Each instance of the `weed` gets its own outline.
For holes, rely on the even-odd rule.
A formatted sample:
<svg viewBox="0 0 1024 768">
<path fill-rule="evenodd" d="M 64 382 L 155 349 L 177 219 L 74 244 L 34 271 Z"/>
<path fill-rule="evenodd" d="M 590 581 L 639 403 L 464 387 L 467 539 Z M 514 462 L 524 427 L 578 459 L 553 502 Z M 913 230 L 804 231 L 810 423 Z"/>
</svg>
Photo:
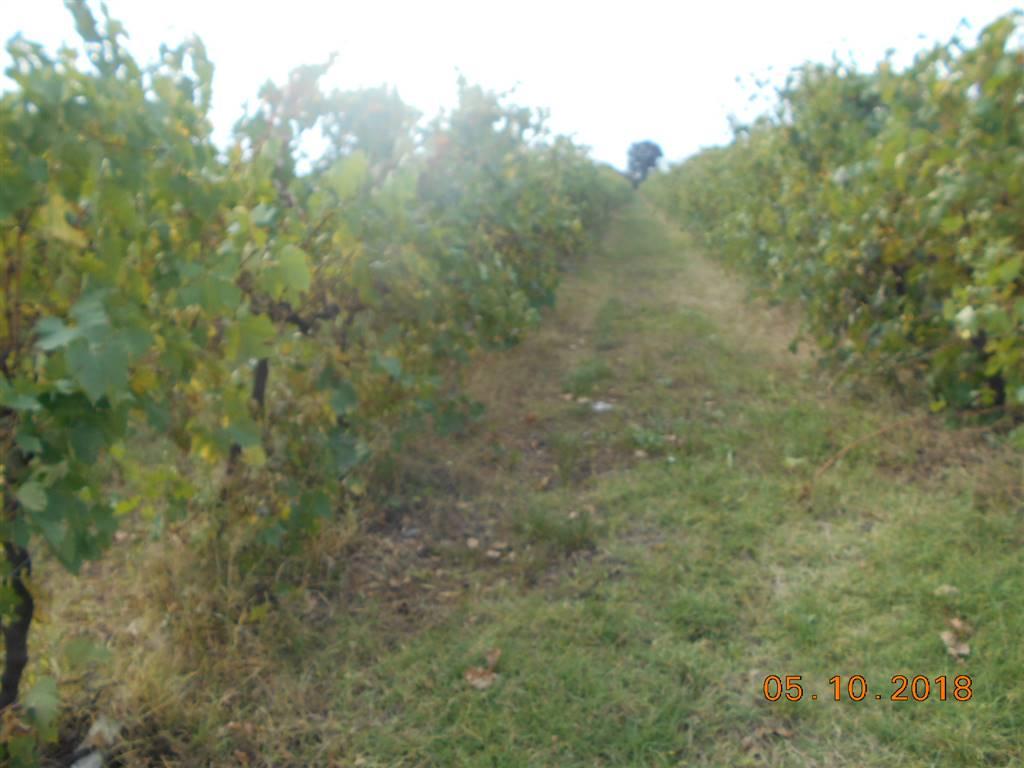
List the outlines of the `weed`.
<svg viewBox="0 0 1024 768">
<path fill-rule="evenodd" d="M 626 306 L 622 300 L 613 296 L 605 301 L 599 309 L 594 321 L 593 339 L 595 348 L 600 351 L 609 351 L 621 345 L 622 340 L 628 335 Z"/>
<path fill-rule="evenodd" d="M 572 509 L 552 509 L 537 505 L 531 505 L 523 515 L 517 526 L 524 538 L 532 544 L 541 546 L 560 555 L 570 555 L 579 551 L 593 549 L 596 543 L 597 531 L 589 512 Z"/>
<path fill-rule="evenodd" d="M 564 390 L 576 396 L 590 395 L 597 385 L 612 378 L 612 370 L 605 360 L 598 358 L 594 358 L 581 364 L 568 374 L 563 381 Z"/>
</svg>

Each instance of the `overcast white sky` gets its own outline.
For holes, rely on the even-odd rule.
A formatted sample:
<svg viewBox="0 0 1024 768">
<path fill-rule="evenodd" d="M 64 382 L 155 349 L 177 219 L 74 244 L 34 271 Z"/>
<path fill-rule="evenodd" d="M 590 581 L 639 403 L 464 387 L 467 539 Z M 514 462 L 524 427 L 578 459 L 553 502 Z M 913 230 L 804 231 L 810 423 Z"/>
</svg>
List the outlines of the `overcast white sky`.
<svg viewBox="0 0 1024 768">
<path fill-rule="evenodd" d="M 220 138 L 226 137 L 243 104 L 267 78 L 282 80 L 293 66 L 321 61 L 334 49 L 340 54 L 326 84 L 346 88 L 390 83 L 396 85 L 404 99 L 429 115 L 453 103 L 457 69 L 472 81 L 500 91 L 517 86 L 517 102 L 551 109 L 551 126 L 592 147 L 594 156 L 623 167 L 629 143 L 646 138 L 659 142 L 670 159 L 679 159 L 703 147 L 729 140 L 728 115 L 751 116 L 748 103 L 750 75 L 782 77 L 788 69 L 806 60 L 827 61 L 835 52 L 870 67 L 892 46 L 904 61 L 931 41 L 949 39 L 963 18 L 976 30 L 1021 4 L 1007 0 L 801 0 L 691 2 L 522 0 L 514 3 L 479 0 L 362 1 L 314 0 L 106 0 L 112 15 L 127 25 L 132 53 L 144 63 L 155 58 L 160 42 L 175 43 L 193 32 L 202 37 L 216 66 L 213 120 Z M 51 48 L 75 39 L 73 24 L 61 0 L 0 0 L 0 37 L 5 41 L 18 32 Z"/>
</svg>

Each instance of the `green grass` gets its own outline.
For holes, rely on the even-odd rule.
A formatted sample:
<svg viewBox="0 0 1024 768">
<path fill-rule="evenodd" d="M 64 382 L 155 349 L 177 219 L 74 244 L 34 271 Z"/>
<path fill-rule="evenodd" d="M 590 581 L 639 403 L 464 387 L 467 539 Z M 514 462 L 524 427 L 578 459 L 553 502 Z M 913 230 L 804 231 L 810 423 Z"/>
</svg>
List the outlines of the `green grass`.
<svg viewBox="0 0 1024 768">
<path fill-rule="evenodd" d="M 435 561 L 416 553 L 379 565 L 381 588 L 327 594 L 336 606 L 313 627 L 299 620 L 262 631 L 267 641 L 239 672 L 214 665 L 159 722 L 178 736 L 173 764 L 228 764 L 241 749 L 255 765 L 462 766 L 1011 766 L 1024 762 L 1024 591 L 1021 456 L 974 433 L 953 434 L 932 423 L 869 441 L 820 478 L 809 497 L 801 494 L 818 466 L 844 446 L 906 414 L 881 393 L 871 403 L 826 389 L 811 365 L 786 353 L 785 340 L 764 335 L 762 307 L 710 298 L 712 271 L 641 204 L 618 220 L 604 250 L 566 284 L 559 311 L 535 340 L 484 376 L 511 388 L 515 407 L 502 412 L 497 401 L 475 433 L 404 459 L 478 473 L 482 455 L 517 455 L 517 461 L 496 461 L 468 487 L 438 482 L 417 525 L 443 520 L 456 503 L 470 510 L 460 522 L 481 544 L 470 551 L 449 531 Z M 973 677 L 973 701 L 889 702 L 895 674 Z M 761 683 L 771 675 L 801 675 L 806 697 L 798 703 L 765 701 Z M 968 658 L 954 661 L 939 638 L 954 617 L 972 625 Z M 831 676 L 864 675 L 870 696 L 860 703 L 831 701 Z M 502 649 L 493 686 L 478 691 L 463 679 L 494 648 Z M 595 393 L 614 390 L 616 410 L 599 415 L 558 395 Z M 525 360 L 551 360 L 543 379 L 525 369 Z M 500 537 L 507 548 L 493 558 L 486 550 Z M 287 622 L 284 606 L 267 621 Z M 418 589 L 387 587 L 389 577 Z"/>
<path fill-rule="evenodd" d="M 564 388 L 566 392 L 579 396 L 591 394 L 597 385 L 612 378 L 612 369 L 606 361 L 599 358 L 595 358 L 582 363 L 572 370 L 564 379 Z"/>
<path fill-rule="evenodd" d="M 590 513 L 566 510 L 548 506 L 534 505 L 528 508 L 516 527 L 526 542 L 531 545 L 540 545 L 545 556 L 556 555 L 570 555 L 576 552 L 593 549 L 596 543 L 596 529 Z"/>
<path fill-rule="evenodd" d="M 607 351 L 622 345 L 624 339 L 628 337 L 628 319 L 625 306 L 621 299 L 613 296 L 607 299 L 601 306 L 594 319 L 593 335 L 595 348 L 599 351 Z"/>
</svg>

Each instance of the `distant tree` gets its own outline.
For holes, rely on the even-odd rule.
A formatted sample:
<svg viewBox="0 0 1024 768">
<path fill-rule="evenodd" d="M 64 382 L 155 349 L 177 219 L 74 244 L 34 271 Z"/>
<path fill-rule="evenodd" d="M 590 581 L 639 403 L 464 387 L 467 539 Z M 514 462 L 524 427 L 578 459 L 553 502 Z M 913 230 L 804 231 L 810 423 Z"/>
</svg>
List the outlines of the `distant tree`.
<svg viewBox="0 0 1024 768">
<path fill-rule="evenodd" d="M 656 167 L 658 161 L 663 155 L 661 148 L 654 142 L 648 140 L 634 143 L 630 147 L 628 153 L 628 174 L 635 189 L 645 180 L 650 170 Z"/>
</svg>

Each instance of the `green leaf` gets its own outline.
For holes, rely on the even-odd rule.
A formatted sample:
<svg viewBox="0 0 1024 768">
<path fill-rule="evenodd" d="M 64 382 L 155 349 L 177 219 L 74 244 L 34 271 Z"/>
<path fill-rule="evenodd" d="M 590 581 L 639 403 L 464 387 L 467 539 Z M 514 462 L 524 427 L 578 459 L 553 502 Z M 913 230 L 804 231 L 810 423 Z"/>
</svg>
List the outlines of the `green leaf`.
<svg viewBox="0 0 1024 768">
<path fill-rule="evenodd" d="M 37 411 L 41 410 L 41 406 L 38 400 L 33 396 L 27 393 L 19 392 L 5 380 L 0 379 L 0 405 L 18 411 Z"/>
<path fill-rule="evenodd" d="M 95 20 L 87 4 L 82 0 L 65 0 L 65 5 L 74 17 L 76 28 L 80 36 L 87 42 L 98 43 L 102 40 L 97 29 Z"/>
<path fill-rule="evenodd" d="M 1024 255 L 1018 254 L 1004 260 L 997 266 L 991 269 L 988 274 L 988 282 L 1000 285 L 1008 284 L 1013 282 L 1020 276 L 1024 262 Z"/>
<path fill-rule="evenodd" d="M 365 182 L 369 168 L 369 161 L 364 153 L 357 151 L 337 162 L 328 175 L 328 181 L 331 187 L 341 200 L 347 200 L 355 196 Z"/>
<path fill-rule="evenodd" d="M 271 352 L 271 343 L 276 334 L 272 321 L 268 317 L 261 315 L 248 315 L 234 323 L 229 332 L 228 348 L 229 356 L 239 361 L 265 357 Z"/>
<path fill-rule="evenodd" d="M 76 328 L 68 328 L 58 318 L 44 318 L 35 326 L 39 337 L 37 344 L 44 351 L 67 347 L 65 354 L 70 374 L 94 403 L 106 394 L 112 396 L 128 387 L 130 357 L 142 354 L 152 344 L 152 336 L 142 328 L 130 328 L 118 331 L 111 328 L 103 301 L 104 291 L 93 291 L 82 296 L 71 308 L 69 313 L 77 322 Z"/>
<path fill-rule="evenodd" d="M 284 247 L 278 257 L 278 261 L 280 273 L 286 293 L 295 296 L 308 291 L 311 284 L 311 274 L 308 264 L 309 260 L 307 254 L 297 246 L 289 244 Z"/>
<path fill-rule="evenodd" d="M 263 227 L 269 226 L 273 221 L 276 214 L 276 210 L 273 206 L 269 206 L 265 204 L 260 204 L 251 210 L 251 221 L 258 226 Z"/>
<path fill-rule="evenodd" d="M 356 391 L 352 385 L 345 381 L 340 381 L 332 388 L 330 403 L 332 408 L 337 415 L 343 415 L 353 410 L 358 405 L 358 396 Z"/>
<path fill-rule="evenodd" d="M 19 430 L 15 439 L 16 445 L 26 454 L 38 454 L 42 452 L 43 446 L 39 438 L 35 435 Z"/>
<path fill-rule="evenodd" d="M 48 501 L 47 493 L 44 487 L 35 481 L 28 481 L 20 486 L 17 492 L 16 497 L 21 505 L 30 511 L 39 512 L 46 509 Z"/>
<path fill-rule="evenodd" d="M 54 317 L 47 317 L 39 320 L 36 325 L 35 329 L 37 336 L 36 346 L 43 351 L 51 351 L 65 346 L 81 336 L 81 329 L 67 327 L 61 319 Z"/>
<path fill-rule="evenodd" d="M 172 417 L 171 410 L 166 402 L 160 402 L 147 397 L 142 400 L 142 406 L 149 424 L 155 429 L 164 432 L 168 432 L 172 424 Z"/>
<path fill-rule="evenodd" d="M 339 474 L 345 474 L 358 464 L 364 458 L 360 443 L 357 438 L 338 429 L 332 436 L 330 445 L 334 467 Z"/>
<path fill-rule="evenodd" d="M 106 443 L 106 437 L 102 430 L 95 423 L 81 422 L 71 427 L 70 441 L 76 457 L 79 461 L 88 464 L 92 464 L 98 459 L 101 452 Z"/>
<path fill-rule="evenodd" d="M 78 669 L 94 663 L 103 663 L 113 657 L 109 649 L 84 637 L 79 637 L 68 641 L 64 647 L 64 654 L 69 667 L 73 669 Z"/>
<path fill-rule="evenodd" d="M 325 518 L 330 516 L 331 512 L 331 507 L 330 500 L 327 495 L 320 491 L 304 493 L 299 505 L 302 512 L 312 517 Z"/>
<path fill-rule="evenodd" d="M 223 431 L 228 444 L 236 444 L 243 449 L 260 444 L 262 438 L 260 425 L 254 420 L 246 415 L 240 415 Z"/>
<path fill-rule="evenodd" d="M 940 229 L 943 234 L 948 235 L 954 234 L 960 231 L 964 224 L 964 219 L 962 215 L 957 214 L 943 218 L 940 224 Z"/>
<path fill-rule="evenodd" d="M 104 302 L 105 291 L 93 291 L 83 295 L 71 308 L 69 313 L 83 332 L 87 334 L 90 330 L 109 325 L 109 321 Z"/>
<path fill-rule="evenodd" d="M 983 328 L 990 334 L 996 336 L 1000 336 L 1012 333 L 1014 329 L 1014 323 L 1009 313 L 997 306 L 986 306 L 980 314 Z"/>
<path fill-rule="evenodd" d="M 56 679 L 48 676 L 42 676 L 36 682 L 22 697 L 22 703 L 31 712 L 36 723 L 44 727 L 52 725 L 55 721 L 59 705 L 59 698 Z"/>
<path fill-rule="evenodd" d="M 66 354 L 69 372 L 94 404 L 105 395 L 112 395 L 127 390 L 129 379 L 129 359 L 128 352 L 118 340 L 108 335 L 103 341 L 90 343 L 84 339 L 77 340 L 67 349 Z"/>
<path fill-rule="evenodd" d="M 397 358 L 392 356 L 376 355 L 375 362 L 379 368 L 390 375 L 394 379 L 400 379 L 402 375 L 402 368 L 401 361 Z"/>
<path fill-rule="evenodd" d="M 196 293 L 197 297 L 197 302 L 205 311 L 213 313 L 230 312 L 237 308 L 242 299 L 242 294 L 238 287 L 230 281 L 219 277 L 211 277 L 200 284 Z"/>
</svg>

